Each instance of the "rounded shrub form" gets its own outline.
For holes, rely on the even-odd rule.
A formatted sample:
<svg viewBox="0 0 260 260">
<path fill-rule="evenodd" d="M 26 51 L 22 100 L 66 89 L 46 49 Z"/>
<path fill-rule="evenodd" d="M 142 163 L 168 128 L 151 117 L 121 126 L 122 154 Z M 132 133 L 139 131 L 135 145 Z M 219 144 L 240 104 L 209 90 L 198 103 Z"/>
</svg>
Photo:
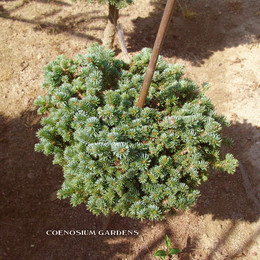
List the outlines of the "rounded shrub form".
<svg viewBox="0 0 260 260">
<path fill-rule="evenodd" d="M 97 215 L 101 213 L 108 214 L 112 212 L 128 217 L 141 219 L 160 220 L 169 212 L 190 207 L 200 195 L 197 187 L 201 182 L 207 180 L 211 167 L 234 173 L 237 162 L 230 153 L 221 159 L 220 150 L 222 139 L 220 133 L 222 126 L 227 124 L 224 117 L 217 115 L 211 102 L 191 80 L 182 78 L 183 70 L 182 66 L 167 64 L 160 56 L 144 109 L 135 107 L 151 54 L 150 49 L 144 49 L 134 57 L 130 65 L 114 58 L 114 54 L 111 50 L 105 51 L 102 46 L 92 45 L 87 51 L 86 55 L 78 55 L 74 60 L 61 56 L 44 68 L 45 81 L 43 86 L 49 90 L 47 96 L 39 96 L 35 103 L 39 107 L 38 112 L 46 115 L 41 120 L 42 127 L 37 134 L 40 140 L 35 149 L 47 155 L 54 154 L 53 162 L 62 166 L 64 173 L 64 183 L 58 193 L 59 198 L 69 198 L 73 207 L 84 202 L 88 210 Z"/>
</svg>

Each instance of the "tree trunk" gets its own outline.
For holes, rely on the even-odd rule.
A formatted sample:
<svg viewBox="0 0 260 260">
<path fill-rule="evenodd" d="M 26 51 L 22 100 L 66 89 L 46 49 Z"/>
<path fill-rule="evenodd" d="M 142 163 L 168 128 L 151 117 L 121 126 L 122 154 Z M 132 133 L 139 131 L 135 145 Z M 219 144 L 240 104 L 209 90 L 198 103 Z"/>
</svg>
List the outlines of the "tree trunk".
<svg viewBox="0 0 260 260">
<path fill-rule="evenodd" d="M 116 30 L 118 18 L 119 18 L 119 10 L 115 7 L 117 6 L 111 5 L 109 2 L 109 7 L 108 22 L 104 32 L 103 45 L 108 49 L 112 49 L 115 37 Z"/>
</svg>

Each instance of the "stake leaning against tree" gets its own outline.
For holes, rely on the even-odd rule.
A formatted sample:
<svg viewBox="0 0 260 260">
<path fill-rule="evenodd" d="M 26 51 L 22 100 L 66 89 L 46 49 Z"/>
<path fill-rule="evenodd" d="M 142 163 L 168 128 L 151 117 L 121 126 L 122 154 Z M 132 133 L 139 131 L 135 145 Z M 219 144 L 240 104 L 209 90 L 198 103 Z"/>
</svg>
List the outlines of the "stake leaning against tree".
<svg viewBox="0 0 260 260">
<path fill-rule="evenodd" d="M 166 34 L 167 29 L 171 19 L 174 8 L 175 0 L 167 0 L 167 2 L 162 19 L 160 25 L 156 38 L 153 49 L 150 61 L 147 69 L 142 87 L 137 105 L 138 107 L 143 108 L 145 103 L 145 102 L 151 82 L 154 72 L 160 51 L 161 51 L 162 47 Z M 103 230 L 107 229 L 109 225 L 111 220 L 112 214 L 103 217 Z"/>
<path fill-rule="evenodd" d="M 151 82 L 154 72 L 158 58 L 160 52 L 165 38 L 167 29 L 171 19 L 174 8 L 175 0 L 167 0 L 167 2 L 162 19 L 160 25 L 156 38 L 152 52 L 151 58 L 147 69 L 142 87 L 137 105 L 138 107 L 143 108 L 145 103 L 145 102 Z"/>
</svg>

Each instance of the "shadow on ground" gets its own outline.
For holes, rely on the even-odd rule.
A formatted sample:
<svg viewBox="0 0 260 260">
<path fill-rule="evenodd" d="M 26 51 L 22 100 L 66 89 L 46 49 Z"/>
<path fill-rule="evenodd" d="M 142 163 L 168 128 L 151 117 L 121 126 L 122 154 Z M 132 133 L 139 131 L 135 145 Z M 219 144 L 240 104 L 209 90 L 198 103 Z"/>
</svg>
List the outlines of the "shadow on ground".
<svg viewBox="0 0 260 260">
<path fill-rule="evenodd" d="M 53 166 L 50 157 L 47 158 L 42 154 L 34 152 L 34 146 L 37 142 L 36 131 L 39 127 L 39 118 L 34 111 L 29 111 L 22 114 L 20 118 L 10 120 L 0 117 L 0 141 L 1 147 L 0 154 L 1 168 L 0 172 L 1 198 L 0 214 L 1 218 L 1 232 L 0 237 L 1 245 L 0 256 L 7 259 L 105 259 L 108 257 L 114 259 L 115 254 L 131 255 L 130 245 L 135 240 L 134 236 L 121 237 L 116 243 L 110 243 L 114 236 L 95 236 L 91 235 L 83 236 L 46 236 L 46 230 L 95 230 L 97 231 L 102 229 L 102 218 L 94 216 L 86 210 L 85 206 L 81 205 L 75 208 L 71 207 L 68 200 L 61 200 L 56 199 L 56 192 L 60 187 L 63 180 L 62 171 L 59 166 Z M 124 230 L 136 230 L 141 233 L 142 225 L 137 221 L 115 216 L 110 226 L 111 229 Z"/>
<path fill-rule="evenodd" d="M 233 0 L 221 1 L 217 0 L 211 1 L 205 0 L 203 1 L 176 1 L 175 11 L 168 30 L 161 54 L 167 57 L 175 57 L 190 61 L 195 65 L 199 66 L 204 60 L 209 58 L 215 52 L 225 50 L 223 49 L 237 46 L 241 44 L 250 43 L 255 41 L 259 41 L 260 35 L 259 25 L 260 21 L 259 11 L 260 9 L 260 2 L 256 0 L 251 1 L 237 0 Z M 140 51 L 144 47 L 152 48 L 154 43 L 162 16 L 166 1 L 164 0 L 151 1 L 151 3 L 154 7 L 154 11 L 150 13 L 149 17 L 144 18 L 140 17 L 132 21 L 134 25 L 132 32 L 126 34 L 128 38 L 127 43 L 130 52 Z"/>
<path fill-rule="evenodd" d="M 233 124 L 229 127 L 224 129 L 223 134 L 232 138 L 234 143 L 231 147 L 226 147 L 224 152 L 231 152 L 239 161 L 240 165 L 234 175 L 230 175 L 226 173 L 215 172 L 210 176 L 209 180 L 200 186 L 201 196 L 193 210 L 197 212 L 199 215 L 212 214 L 214 219 L 230 219 L 234 221 L 245 220 L 245 221 L 254 222 L 258 220 L 260 216 L 259 206 L 259 202 L 257 198 L 257 188 L 259 180 L 259 173 L 256 167 L 253 167 L 250 161 L 250 155 L 248 152 L 252 146 L 256 141 L 255 137 L 260 132 L 258 128 L 246 122 L 240 123 L 238 122 Z M 247 176 L 243 176 L 244 173 Z"/>
<path fill-rule="evenodd" d="M 10 20 L 32 25 L 34 31 L 41 31 L 50 34 L 54 34 L 65 33 L 71 35 L 71 36 L 101 43 L 101 39 L 98 38 L 91 32 L 103 30 L 103 27 L 97 26 L 94 27 L 89 24 L 93 24 L 93 20 L 99 20 L 99 24 L 105 23 L 106 19 L 106 16 L 100 14 L 100 10 L 95 9 L 90 11 L 81 12 L 74 15 L 71 14 L 64 17 L 59 16 L 59 14 L 63 9 L 72 5 L 62 1 L 35 0 L 33 1 L 24 1 L 17 5 L 11 9 L 6 9 L 0 4 L 0 17 Z M 37 2 L 49 5 L 49 11 L 42 12 L 41 14 L 37 16 L 32 19 L 27 18 L 26 15 L 18 15 L 14 13 L 23 8 L 31 2 Z M 54 23 L 47 20 L 48 18 L 54 18 Z"/>
</svg>

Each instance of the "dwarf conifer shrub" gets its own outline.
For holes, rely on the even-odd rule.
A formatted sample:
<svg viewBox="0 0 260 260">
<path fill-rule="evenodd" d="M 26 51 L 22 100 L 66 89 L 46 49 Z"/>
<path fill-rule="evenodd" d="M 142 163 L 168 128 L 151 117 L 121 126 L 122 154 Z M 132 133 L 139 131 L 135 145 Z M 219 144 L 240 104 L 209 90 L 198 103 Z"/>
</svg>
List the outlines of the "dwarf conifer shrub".
<svg viewBox="0 0 260 260">
<path fill-rule="evenodd" d="M 217 114 L 212 104 L 195 83 L 188 79 L 183 79 L 183 68 L 178 65 L 167 64 L 160 56 L 144 109 L 135 106 L 140 92 L 141 86 L 151 53 L 150 49 L 144 49 L 134 57 L 130 65 L 114 58 L 114 54 L 111 50 L 105 51 L 102 46 L 92 45 L 87 51 L 86 55 L 78 55 L 74 60 L 61 56 L 43 68 L 45 81 L 42 86 L 48 90 L 47 96 L 39 96 L 35 103 L 39 107 L 38 112 L 44 115 L 41 122 L 42 127 L 37 134 L 40 141 L 36 146 L 36 150 L 55 157 L 52 163 L 62 165 L 64 173 L 64 183 L 58 193 L 59 198 L 69 198 L 73 207 L 83 202 L 89 211 L 97 215 L 101 213 L 108 214 L 112 212 L 133 218 L 156 220 L 163 219 L 167 213 L 179 209 L 185 209 L 193 204 L 199 196 L 198 185 L 207 180 L 211 168 L 216 168 L 229 173 L 234 173 L 238 161 L 229 153 L 223 159 L 220 153 L 222 138 L 220 133 L 223 126 L 227 125 L 225 118 Z"/>
</svg>

